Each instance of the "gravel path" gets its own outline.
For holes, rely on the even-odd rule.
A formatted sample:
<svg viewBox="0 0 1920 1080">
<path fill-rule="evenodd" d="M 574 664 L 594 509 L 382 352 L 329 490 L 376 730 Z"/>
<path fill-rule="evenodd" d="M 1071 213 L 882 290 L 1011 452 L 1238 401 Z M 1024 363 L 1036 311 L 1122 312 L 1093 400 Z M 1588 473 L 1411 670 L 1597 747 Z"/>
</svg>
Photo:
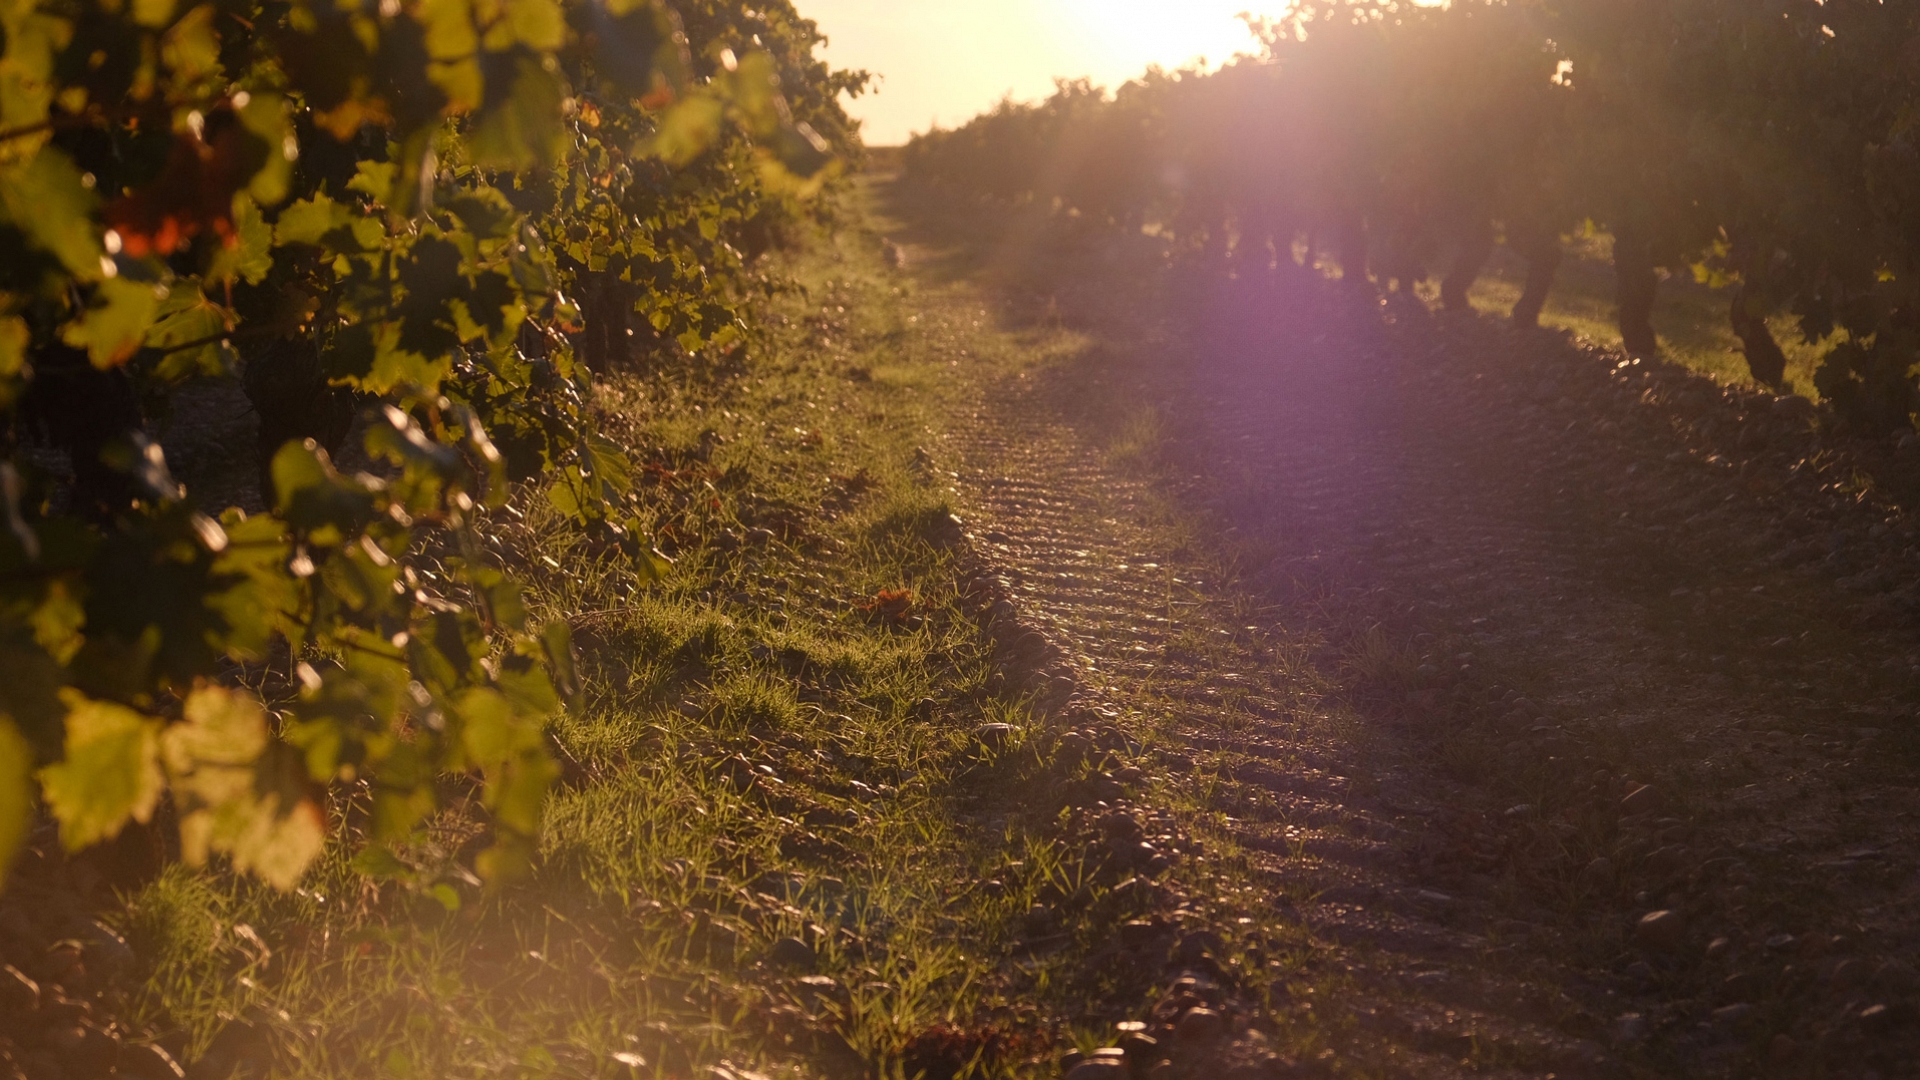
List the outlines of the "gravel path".
<svg viewBox="0 0 1920 1080">
<path fill-rule="evenodd" d="M 1164 717 L 1188 744 L 1196 776 L 1220 781 L 1238 843 L 1259 856 L 1272 899 L 1312 930 L 1321 963 L 1351 979 L 1339 1001 L 1277 1003 L 1277 1019 L 1341 1030 L 1340 1058 L 1385 1075 L 1911 1075 L 1916 1009 L 1912 760 L 1907 733 L 1914 702 L 1913 531 L 1882 481 L 1905 468 L 1889 451 L 1819 440 L 1806 410 L 1569 343 L 1300 280 L 1132 280 L 1084 264 L 1006 292 L 1003 320 L 1036 310 L 1084 330 L 1089 348 L 980 387 L 975 415 L 954 425 L 949 448 L 993 564 L 1074 672 L 1083 706 Z M 968 312 L 929 311 L 962 331 Z"/>
</svg>

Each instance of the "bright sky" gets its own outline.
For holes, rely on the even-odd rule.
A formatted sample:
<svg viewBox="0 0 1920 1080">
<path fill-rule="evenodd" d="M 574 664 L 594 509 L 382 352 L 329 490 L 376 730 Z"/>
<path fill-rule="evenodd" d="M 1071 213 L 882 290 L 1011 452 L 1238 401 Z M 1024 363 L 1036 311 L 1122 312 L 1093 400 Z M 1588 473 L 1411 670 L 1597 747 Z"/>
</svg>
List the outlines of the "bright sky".
<svg viewBox="0 0 1920 1080">
<path fill-rule="evenodd" d="M 850 104 L 851 114 L 864 121 L 863 135 L 870 145 L 895 145 L 936 123 L 950 128 L 988 108 L 1008 92 L 1017 100 L 1036 100 L 1051 93 L 1054 78 L 1088 76 L 1111 89 L 1155 64 L 1173 69 L 1201 56 L 1214 65 L 1253 44 L 1237 12 L 1279 14 L 1287 5 L 1285 0 L 796 0 L 801 14 L 816 21 L 831 41 L 823 56 L 836 67 L 866 69 L 885 76 L 876 91 Z"/>
</svg>

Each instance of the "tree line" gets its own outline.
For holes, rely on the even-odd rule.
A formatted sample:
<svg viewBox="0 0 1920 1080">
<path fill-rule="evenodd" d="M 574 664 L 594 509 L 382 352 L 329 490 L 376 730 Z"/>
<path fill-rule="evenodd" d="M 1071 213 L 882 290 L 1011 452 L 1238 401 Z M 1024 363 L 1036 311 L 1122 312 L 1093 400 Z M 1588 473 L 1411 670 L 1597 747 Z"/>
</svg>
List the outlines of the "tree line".
<svg viewBox="0 0 1920 1080">
<path fill-rule="evenodd" d="M 637 525 L 632 462 L 590 424 L 594 369 L 617 364 L 714 364 L 746 347 L 751 298 L 770 284 L 755 260 L 818 207 L 812 196 L 859 147 L 837 99 L 866 80 L 816 61 L 817 28 L 778 0 L 230 0 L 8 0 L 0 5 L 0 750 L 0 878 L 38 812 L 50 812 L 72 849 L 103 841 L 170 808 L 180 853 L 195 864 L 215 855 L 286 888 L 323 849 L 350 784 L 368 870 L 395 865 L 382 846 L 406 841 L 451 796 L 485 807 L 492 834 L 477 869 L 497 881 L 526 864 L 555 767 L 543 731 L 578 692 L 567 624 L 530 620 L 495 522 L 541 498 L 610 557 L 657 571 L 660 559 Z M 180 483 L 155 435 L 179 388 L 199 382 L 240 388 L 259 424 L 259 445 L 220 450 L 259 458 L 259 504 L 251 515 Z"/>
<path fill-rule="evenodd" d="M 1040 104 L 1006 103 L 960 127 L 916 136 L 903 157 L 909 174 L 974 198 L 1042 203 L 1079 219 L 1131 228 L 1155 223 L 1191 255 L 1251 265 L 1293 260 L 1297 241 L 1335 256 L 1347 281 L 1403 288 L 1437 275 L 1443 304 L 1456 308 L 1501 242 L 1529 268 L 1513 321 L 1536 324 L 1562 258 L 1563 236 L 1585 227 L 1611 234 L 1619 329 L 1629 352 L 1652 353 L 1658 348 L 1651 320 L 1662 269 L 1728 288 L 1730 321 L 1756 383 L 1779 388 L 1787 360 L 1767 320 L 1790 315 L 1795 334 L 1832 345 L 1814 381 L 1847 425 L 1874 436 L 1912 425 L 1920 331 L 1920 144 L 1920 6 L 1879 0 L 1456 0 L 1441 8 L 1393 0 L 1300 0 L 1285 17 L 1251 22 L 1260 48 L 1214 72 L 1154 70 L 1111 93 L 1074 81 Z"/>
</svg>

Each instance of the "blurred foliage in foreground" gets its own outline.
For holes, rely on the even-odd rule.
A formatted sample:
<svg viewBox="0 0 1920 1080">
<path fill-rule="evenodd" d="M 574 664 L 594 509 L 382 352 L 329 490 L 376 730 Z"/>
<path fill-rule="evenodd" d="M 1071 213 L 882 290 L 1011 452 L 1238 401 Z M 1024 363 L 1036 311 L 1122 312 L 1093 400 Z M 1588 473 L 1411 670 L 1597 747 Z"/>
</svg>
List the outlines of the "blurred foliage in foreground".
<svg viewBox="0 0 1920 1080">
<path fill-rule="evenodd" d="M 975 198 L 1037 202 L 1086 221 L 1167 230 L 1184 252 L 1248 265 L 1292 262 L 1302 233 L 1309 253 L 1330 248 L 1349 280 L 1405 289 L 1437 272 L 1445 304 L 1464 308 L 1468 289 L 1501 238 L 1530 265 L 1514 319 L 1531 326 L 1548 298 L 1566 232 L 1598 228 L 1612 233 L 1620 333 L 1632 353 L 1657 349 L 1651 318 L 1661 268 L 1730 288 L 1730 321 L 1757 382 L 1778 387 L 1786 361 L 1766 319 L 1790 314 L 1804 338 L 1833 345 L 1814 381 L 1845 423 L 1870 436 L 1910 427 L 1916 406 L 1914 369 L 1920 345 L 1920 8 L 1875 0 L 1459 0 L 1440 8 L 1387 0 L 1303 0 L 1286 17 L 1253 24 L 1263 48 L 1213 73 L 1155 71 L 1109 95 L 1084 83 L 1066 83 L 1044 104 L 1005 104 L 957 129 L 918 136 L 903 155 L 910 174 Z"/>
<path fill-rule="evenodd" d="M 811 58 L 819 34 L 787 4 L 643 0 L 12 0 L 0 5 L 0 755 L 0 874 L 42 802 L 78 849 L 170 809 L 188 862 L 215 855 L 286 888 L 323 848 L 331 814 L 355 806 L 369 871 L 450 796 L 486 807 L 492 833 L 477 869 L 497 879 L 525 864 L 554 774 L 544 726 L 577 689 L 567 625 L 531 623 L 507 568 L 514 555 L 487 526 L 519 480 L 607 549 L 657 567 L 651 543 L 632 528 L 632 465 L 586 423 L 591 367 L 642 357 L 686 361 L 742 347 L 743 303 L 764 284 L 750 267 L 856 143 L 836 97 L 865 83 Z M 152 433 L 179 386 L 242 383 L 260 423 L 260 513 L 212 504 L 177 481 Z"/>
</svg>

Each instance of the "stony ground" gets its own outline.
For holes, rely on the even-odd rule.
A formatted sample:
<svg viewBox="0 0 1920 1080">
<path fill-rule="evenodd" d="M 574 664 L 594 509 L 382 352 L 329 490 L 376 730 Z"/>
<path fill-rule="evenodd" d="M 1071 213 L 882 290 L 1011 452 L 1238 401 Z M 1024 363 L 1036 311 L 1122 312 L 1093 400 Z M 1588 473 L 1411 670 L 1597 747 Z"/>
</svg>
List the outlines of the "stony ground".
<svg viewBox="0 0 1920 1080">
<path fill-rule="evenodd" d="M 1257 861 L 1259 919 L 1296 922 L 1307 934 L 1262 1006 L 1280 1044 L 1308 1024 L 1328 1050 L 1270 1058 L 1269 1069 L 1389 1075 L 1909 1075 L 1918 1034 L 1913 816 L 1914 525 L 1901 510 L 1913 447 L 1829 436 L 1807 402 L 1725 390 L 1686 372 L 1473 317 L 1456 318 L 1287 269 L 1168 271 L 1150 245 L 1090 234 L 957 249 L 958 232 L 908 193 L 896 193 L 902 256 L 926 280 L 991 280 L 976 308 L 951 298 L 924 313 L 966 370 L 968 336 L 995 324 L 1012 334 L 1079 331 L 1079 350 L 976 380 L 977 403 L 942 444 L 976 516 L 972 530 L 1084 707 L 1150 715 L 1189 745 L 1175 765 L 1216 792 L 1233 843 Z"/>
</svg>

